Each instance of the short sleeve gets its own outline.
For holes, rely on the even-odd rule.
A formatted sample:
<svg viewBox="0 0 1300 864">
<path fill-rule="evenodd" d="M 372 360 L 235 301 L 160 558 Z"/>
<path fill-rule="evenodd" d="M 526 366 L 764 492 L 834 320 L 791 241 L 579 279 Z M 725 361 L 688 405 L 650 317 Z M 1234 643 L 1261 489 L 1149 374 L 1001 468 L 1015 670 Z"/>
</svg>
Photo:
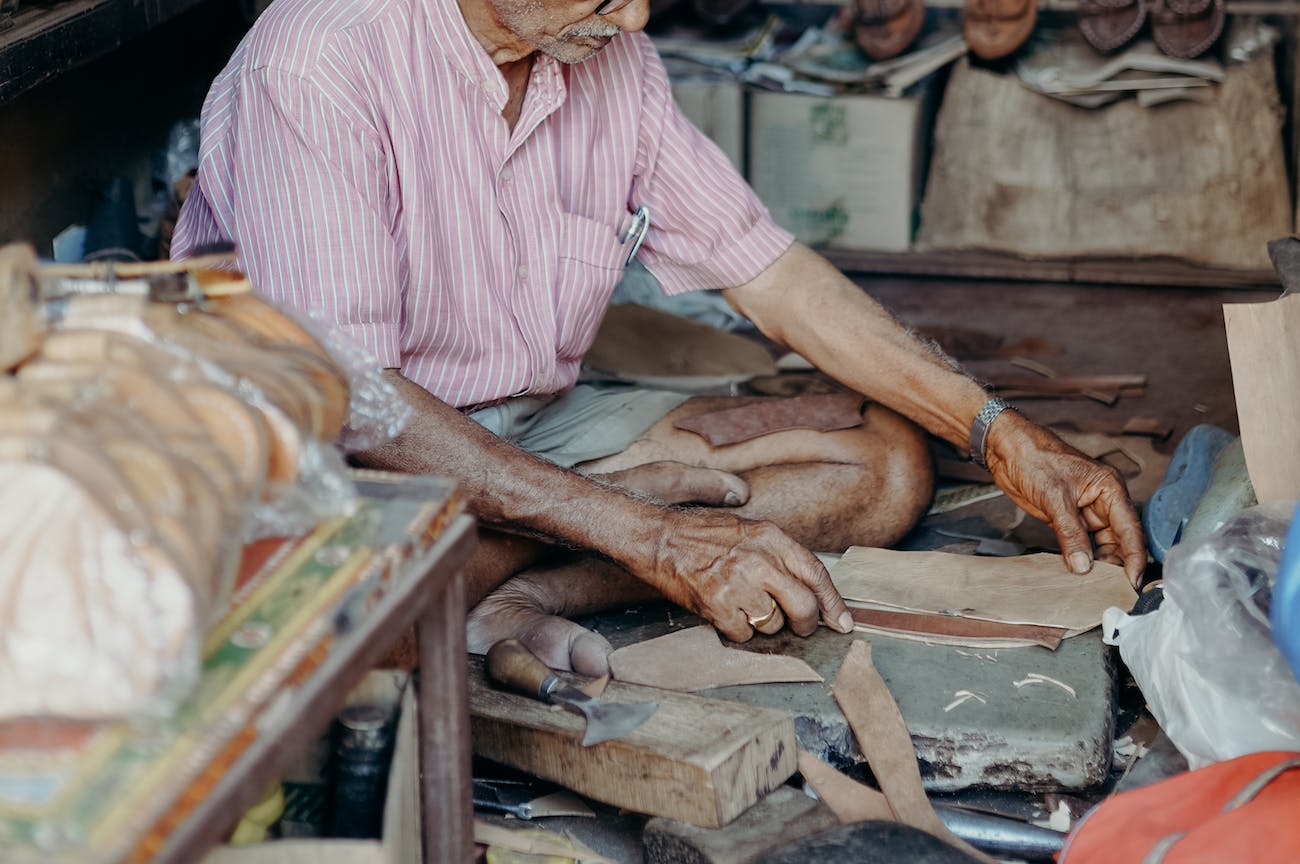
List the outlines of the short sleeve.
<svg viewBox="0 0 1300 864">
<path fill-rule="evenodd" d="M 652 221 L 640 257 L 669 295 L 691 290 L 735 287 L 750 281 L 770 266 L 793 242 L 792 234 L 775 225 L 760 201 L 720 149 L 683 116 L 672 97 L 668 76 L 649 38 L 639 36 L 645 69 L 643 106 L 630 203 L 650 206 Z"/>
<path fill-rule="evenodd" d="M 246 72 L 238 93 L 238 108 L 224 121 L 237 125 L 213 137 L 222 151 L 201 152 L 197 186 L 200 195 L 187 200 L 196 226 L 223 214 L 217 233 L 236 244 L 240 259 L 256 289 L 286 306 L 319 312 L 387 367 L 400 367 L 400 329 L 403 304 L 389 195 L 385 152 L 378 134 L 339 108 L 321 87 L 297 75 L 265 67 Z M 205 170 L 221 175 L 211 184 L 205 183 Z M 207 195 L 227 196 L 227 200 L 206 200 Z M 184 211 L 177 235 L 186 228 Z"/>
</svg>

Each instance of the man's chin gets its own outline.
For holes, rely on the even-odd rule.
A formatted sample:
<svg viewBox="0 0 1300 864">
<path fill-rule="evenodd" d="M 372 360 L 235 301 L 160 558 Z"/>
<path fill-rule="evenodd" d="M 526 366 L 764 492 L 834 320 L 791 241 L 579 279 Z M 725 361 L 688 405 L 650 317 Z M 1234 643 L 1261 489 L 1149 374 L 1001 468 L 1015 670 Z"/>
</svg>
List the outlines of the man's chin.
<svg viewBox="0 0 1300 864">
<path fill-rule="evenodd" d="M 612 37 L 573 36 L 560 43 L 541 49 L 547 54 L 559 62 L 569 65 L 579 64 L 599 53 L 612 41 Z"/>
</svg>

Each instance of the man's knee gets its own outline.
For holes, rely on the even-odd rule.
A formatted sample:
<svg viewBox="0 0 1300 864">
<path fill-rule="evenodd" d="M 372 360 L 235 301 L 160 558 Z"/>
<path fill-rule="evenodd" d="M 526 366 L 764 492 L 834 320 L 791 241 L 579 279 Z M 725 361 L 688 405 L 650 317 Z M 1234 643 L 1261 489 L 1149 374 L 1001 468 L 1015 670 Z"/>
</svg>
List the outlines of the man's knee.
<svg viewBox="0 0 1300 864">
<path fill-rule="evenodd" d="M 870 434 L 866 445 L 872 449 L 871 463 L 880 494 L 880 502 L 872 532 L 877 545 L 888 546 L 900 540 L 922 517 L 930 505 L 934 491 L 934 468 L 927 435 L 919 426 L 889 410 L 873 404 L 867 409 L 865 430 Z"/>
</svg>

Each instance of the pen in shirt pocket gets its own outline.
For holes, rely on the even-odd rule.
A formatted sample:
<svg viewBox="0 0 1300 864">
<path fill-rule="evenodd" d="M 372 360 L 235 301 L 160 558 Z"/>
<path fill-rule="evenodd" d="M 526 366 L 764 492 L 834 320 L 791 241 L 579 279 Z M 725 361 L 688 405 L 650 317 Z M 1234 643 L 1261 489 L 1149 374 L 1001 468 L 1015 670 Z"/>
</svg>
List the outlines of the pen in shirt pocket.
<svg viewBox="0 0 1300 864">
<path fill-rule="evenodd" d="M 633 213 L 631 222 L 620 241 L 622 245 L 632 244 L 625 259 L 625 267 L 633 261 L 640 249 L 650 226 L 651 217 L 649 207 L 645 205 L 639 205 Z"/>
</svg>

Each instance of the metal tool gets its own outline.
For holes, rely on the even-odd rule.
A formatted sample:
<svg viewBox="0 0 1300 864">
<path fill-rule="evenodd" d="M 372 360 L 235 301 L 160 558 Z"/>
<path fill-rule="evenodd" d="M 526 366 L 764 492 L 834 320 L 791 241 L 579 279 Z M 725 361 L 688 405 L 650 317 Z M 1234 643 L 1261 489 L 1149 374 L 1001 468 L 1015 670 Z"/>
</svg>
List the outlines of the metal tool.
<svg viewBox="0 0 1300 864">
<path fill-rule="evenodd" d="M 525 821 L 540 817 L 566 816 L 594 818 L 596 814 L 573 793 L 560 789 L 548 792 L 538 788 L 534 783 L 499 779 L 474 778 L 472 782 L 472 800 L 474 808 L 494 812 L 507 813 Z"/>
<path fill-rule="evenodd" d="M 512 638 L 495 643 L 487 654 L 487 674 L 493 681 L 511 690 L 553 704 L 557 704 L 586 718 L 586 729 L 582 744 L 588 746 L 625 736 L 640 726 L 656 712 L 659 703 L 647 702 L 624 704 L 606 702 L 589 696 L 562 681 L 521 643 Z"/>
<path fill-rule="evenodd" d="M 934 808 L 940 819 L 953 834 L 981 850 L 997 857 L 1007 857 L 1020 860 L 1050 862 L 1063 846 L 1066 835 L 1049 829 L 1013 819 L 937 803 Z"/>
</svg>

